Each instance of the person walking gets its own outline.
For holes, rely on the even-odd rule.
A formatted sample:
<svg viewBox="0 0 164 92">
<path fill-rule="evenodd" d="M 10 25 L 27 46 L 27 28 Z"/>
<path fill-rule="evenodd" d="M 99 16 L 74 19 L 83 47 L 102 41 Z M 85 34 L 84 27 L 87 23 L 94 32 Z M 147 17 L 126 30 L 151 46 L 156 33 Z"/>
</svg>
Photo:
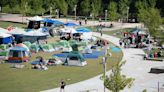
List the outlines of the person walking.
<svg viewBox="0 0 164 92">
<path fill-rule="evenodd" d="M 61 84 L 60 82 L 61 86 L 60 92 L 64 92 L 64 87 L 65 89 L 66 84 L 64 80 L 61 80 Z"/>
</svg>

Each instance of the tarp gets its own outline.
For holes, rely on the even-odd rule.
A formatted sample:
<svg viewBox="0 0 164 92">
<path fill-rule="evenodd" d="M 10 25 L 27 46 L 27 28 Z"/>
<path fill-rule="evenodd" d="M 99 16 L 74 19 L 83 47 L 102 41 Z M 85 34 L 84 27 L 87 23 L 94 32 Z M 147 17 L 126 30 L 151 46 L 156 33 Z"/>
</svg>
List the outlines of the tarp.
<svg viewBox="0 0 164 92">
<path fill-rule="evenodd" d="M 69 23 L 65 23 L 64 25 L 70 27 L 68 26 L 73 26 L 71 27 L 75 26 L 79 26 L 79 25 L 74 23 L 68 22 Z"/>
<path fill-rule="evenodd" d="M 35 21 L 39 21 L 43 20 L 43 18 L 38 16 L 34 16 L 34 17 L 29 18 L 26 20 Z"/>
<path fill-rule="evenodd" d="M 147 34 L 147 32 L 143 30 L 138 28 L 135 28 L 131 30 L 130 33 L 138 34 L 136 33 L 140 34 L 144 34 L 143 35 Z"/>
<path fill-rule="evenodd" d="M 92 32 L 90 29 L 86 28 L 79 28 L 75 30 L 80 33 L 88 32 Z"/>
<path fill-rule="evenodd" d="M 63 25 L 64 23 L 60 21 L 56 20 L 51 20 L 53 19 L 44 18 L 46 19 L 42 20 L 42 22 L 52 23 L 56 25 Z"/>
<path fill-rule="evenodd" d="M 61 32 L 68 33 L 77 33 L 77 31 L 73 28 L 69 28 L 68 27 L 60 29 Z"/>
</svg>

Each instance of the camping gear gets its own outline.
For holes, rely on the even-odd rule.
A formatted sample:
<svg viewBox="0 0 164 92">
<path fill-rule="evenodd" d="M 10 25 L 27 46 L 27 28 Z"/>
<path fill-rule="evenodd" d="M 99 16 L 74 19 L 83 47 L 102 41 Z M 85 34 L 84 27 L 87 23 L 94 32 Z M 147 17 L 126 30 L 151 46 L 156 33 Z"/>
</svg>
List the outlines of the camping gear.
<svg viewBox="0 0 164 92">
<path fill-rule="evenodd" d="M 22 40 L 24 41 L 28 41 L 32 43 L 38 41 L 39 40 L 43 40 L 47 39 L 47 34 L 41 32 L 37 30 L 35 30 L 27 32 L 22 35 Z"/>
<path fill-rule="evenodd" d="M 87 65 L 87 63 L 81 53 L 77 51 L 73 51 L 69 53 L 66 58 L 64 63 L 65 65 L 78 66 L 83 66 Z"/>
<path fill-rule="evenodd" d="M 80 25 L 70 22 L 63 24 L 68 27 L 71 27 L 78 26 Z"/>
<path fill-rule="evenodd" d="M 29 61 L 30 54 L 28 50 L 27 52 L 27 49 L 23 47 L 19 46 L 15 46 L 17 47 L 14 47 L 9 50 L 8 61 L 11 62 L 16 63 L 25 62 Z"/>
<path fill-rule="evenodd" d="M 11 35 L 6 33 L 0 32 L 0 44 L 9 44 L 13 42 L 13 39 Z"/>
<path fill-rule="evenodd" d="M 84 39 L 88 39 L 86 40 L 91 39 L 92 39 L 92 30 L 91 30 L 87 28 L 78 28 L 76 29 L 77 33 L 82 33 L 81 37 L 79 38 Z"/>
<path fill-rule="evenodd" d="M 51 52 L 55 51 L 55 50 L 52 45 L 48 44 L 42 44 L 44 45 L 40 45 L 41 49 L 45 52 Z"/>
<path fill-rule="evenodd" d="M 39 52 L 40 48 L 38 44 L 34 43 L 32 44 L 31 45 L 30 49 L 31 51 L 37 53 L 35 52 Z"/>
</svg>

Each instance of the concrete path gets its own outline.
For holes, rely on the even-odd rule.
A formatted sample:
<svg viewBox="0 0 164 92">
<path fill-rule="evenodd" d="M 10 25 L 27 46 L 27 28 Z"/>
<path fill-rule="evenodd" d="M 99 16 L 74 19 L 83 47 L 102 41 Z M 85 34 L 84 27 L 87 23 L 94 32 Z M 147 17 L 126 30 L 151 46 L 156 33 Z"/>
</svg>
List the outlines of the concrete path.
<svg viewBox="0 0 164 92">
<path fill-rule="evenodd" d="M 135 78 L 134 84 L 130 89 L 128 88 L 124 88 L 126 89 L 121 92 L 141 92 L 145 89 L 147 89 L 147 92 L 157 92 L 158 87 L 157 86 L 158 80 L 160 83 L 160 87 L 162 88 L 163 83 L 164 85 L 164 74 L 155 74 L 149 73 L 151 67 L 158 66 L 164 66 L 164 62 L 143 61 L 142 56 L 144 53 L 141 49 L 136 49 L 132 48 L 126 49 L 122 48 L 122 49 L 124 56 L 124 60 L 126 60 L 126 64 L 122 67 L 122 73 L 128 76 L 128 77 L 132 77 Z M 104 88 L 103 86 L 103 82 L 104 81 L 100 80 L 100 75 L 93 78 L 80 82 L 69 85 L 66 86 L 65 92 L 87 92 L 83 90 L 92 90 L 89 92 L 103 92 Z M 117 45 L 119 45 L 118 41 L 120 39 L 112 36 L 105 35 L 103 34 L 102 38 L 108 40 Z M 56 89 L 52 89 L 44 91 L 42 92 L 60 92 L 60 88 L 54 88 Z M 96 36 L 101 37 L 99 33 L 93 33 L 95 37 Z M 164 92 L 161 88 L 160 91 L 160 92 Z M 105 92 L 109 92 L 111 91 L 107 91 Z M 107 72 L 110 73 L 110 72 L 111 71 Z"/>
</svg>

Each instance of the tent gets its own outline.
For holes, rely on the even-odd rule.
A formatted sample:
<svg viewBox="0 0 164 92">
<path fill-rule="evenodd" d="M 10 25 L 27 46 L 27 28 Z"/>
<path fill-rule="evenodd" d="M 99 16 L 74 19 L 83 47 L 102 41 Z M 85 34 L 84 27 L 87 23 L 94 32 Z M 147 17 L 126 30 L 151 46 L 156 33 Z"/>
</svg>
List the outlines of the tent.
<svg viewBox="0 0 164 92">
<path fill-rule="evenodd" d="M 17 27 L 7 32 L 8 34 L 17 35 L 21 35 L 26 33 L 27 32 L 23 29 L 21 28 L 17 28 Z"/>
<path fill-rule="evenodd" d="M 51 52 L 55 51 L 55 50 L 52 45 L 48 44 L 42 44 L 44 45 L 40 45 L 41 49 L 45 52 Z"/>
<path fill-rule="evenodd" d="M 38 16 L 33 16 L 35 17 L 31 17 L 26 20 L 33 21 L 39 21 L 43 20 L 43 18 Z"/>
<path fill-rule="evenodd" d="M 76 29 L 77 33 L 82 33 L 81 39 L 87 39 L 85 40 L 92 39 L 92 31 L 90 29 L 86 28 L 80 28 Z"/>
<path fill-rule="evenodd" d="M 36 16 L 26 19 L 29 20 L 28 27 L 28 29 L 36 29 L 40 28 L 40 23 L 42 19 L 43 21 L 42 17 Z"/>
<path fill-rule="evenodd" d="M 17 63 L 29 61 L 29 58 L 30 54 L 28 50 L 27 52 L 27 49 L 23 47 L 19 46 L 16 46 L 14 47 L 9 50 L 8 61 L 10 62 Z"/>
<path fill-rule="evenodd" d="M 7 33 L 8 30 L 0 27 L 0 32 Z"/>
<path fill-rule="evenodd" d="M 87 65 L 87 63 L 82 55 L 82 54 L 77 51 L 72 51 L 71 53 L 70 51 L 66 58 L 64 63 L 65 65 L 76 66 L 83 66 Z"/>
<path fill-rule="evenodd" d="M 71 27 L 78 26 L 80 25 L 70 22 L 63 24 L 68 27 Z"/>
<path fill-rule="evenodd" d="M 52 19 L 45 18 L 44 20 L 41 20 L 41 22 L 50 23 L 56 25 L 63 25 L 64 23 L 60 21 L 56 20 L 52 20 Z"/>
<path fill-rule="evenodd" d="M 32 43 L 36 41 L 41 40 L 47 39 L 47 34 L 41 32 L 37 30 L 33 30 L 35 31 L 30 31 L 23 34 L 22 37 L 23 42 L 24 41 L 28 41 L 32 42 Z"/>
<path fill-rule="evenodd" d="M 139 33 L 137 34 L 141 35 L 146 35 L 147 33 L 147 32 L 143 30 L 138 28 L 135 28 L 131 30 L 130 33 L 135 34 Z"/>
<path fill-rule="evenodd" d="M 5 34 L 7 33 L 0 32 L 0 44 L 9 44 L 13 42 L 13 39 L 11 35 L 9 34 Z"/>
</svg>

